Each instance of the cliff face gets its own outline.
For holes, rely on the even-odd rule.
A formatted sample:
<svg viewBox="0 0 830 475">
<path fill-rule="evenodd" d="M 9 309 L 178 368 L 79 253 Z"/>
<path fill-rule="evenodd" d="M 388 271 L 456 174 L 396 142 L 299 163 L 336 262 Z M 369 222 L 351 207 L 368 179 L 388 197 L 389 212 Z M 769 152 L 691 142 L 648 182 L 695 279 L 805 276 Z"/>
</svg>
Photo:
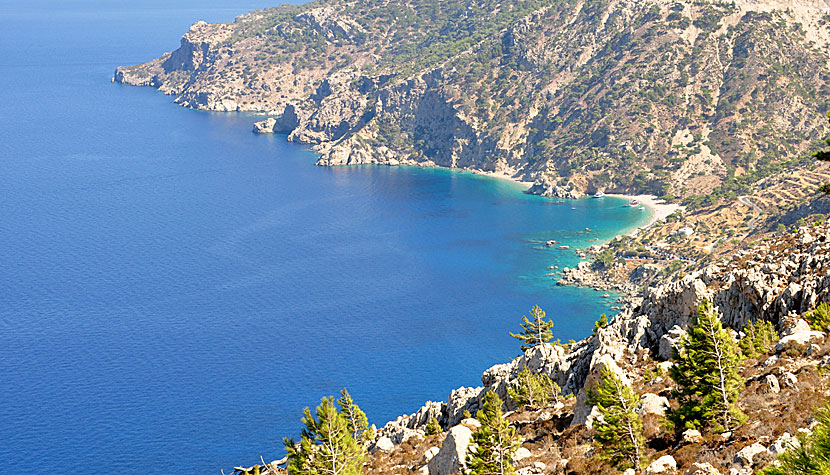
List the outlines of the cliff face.
<svg viewBox="0 0 830 475">
<path fill-rule="evenodd" d="M 115 81 L 158 88 L 183 106 L 215 111 L 255 111 L 269 114 L 278 120 L 258 132 L 289 133 L 289 140 L 312 144 L 321 152 L 320 165 L 376 163 L 433 165 L 499 172 L 527 180 L 540 180 L 536 192 L 566 196 L 567 190 L 645 192 L 683 196 L 706 193 L 728 178 L 745 176 L 750 182 L 774 172 L 781 164 L 802 156 L 823 135 L 821 114 L 830 95 L 830 4 L 825 0 L 718 3 L 679 1 L 524 0 L 507 3 L 483 0 L 470 4 L 452 0 L 411 3 L 401 0 L 335 0 L 252 12 L 226 24 L 195 23 L 182 39 L 180 48 L 148 63 L 116 69 Z"/>
</svg>

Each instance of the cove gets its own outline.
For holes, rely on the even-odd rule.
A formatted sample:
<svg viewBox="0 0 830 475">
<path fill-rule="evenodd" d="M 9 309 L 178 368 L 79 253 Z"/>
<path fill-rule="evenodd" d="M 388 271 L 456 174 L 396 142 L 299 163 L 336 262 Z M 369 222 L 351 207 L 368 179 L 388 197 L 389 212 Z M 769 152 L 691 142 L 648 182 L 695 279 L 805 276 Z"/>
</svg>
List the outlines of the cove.
<svg viewBox="0 0 830 475">
<path fill-rule="evenodd" d="M 445 170 L 398 167 L 323 168 L 314 166 L 315 153 L 279 138 L 251 134 L 252 116 L 186 111 L 152 89 L 124 87 L 108 82 L 115 66 L 146 60 L 175 47 L 182 32 L 195 20 L 222 21 L 262 5 L 245 2 L 179 2 L 175 9 L 160 1 L 133 5 L 49 1 L 38 7 L 5 3 L 0 9 L 0 152 L 4 211 L 0 216 L 0 433 L 0 460 L 14 472 L 46 462 L 57 473 L 82 473 L 105 466 L 127 473 L 217 472 L 235 465 L 282 455 L 282 437 L 297 435 L 302 408 L 346 386 L 376 425 L 417 408 L 426 400 L 445 400 L 451 388 L 476 384 L 483 369 L 517 355 L 519 343 L 508 336 L 534 303 L 555 320 L 554 335 L 564 341 L 588 335 L 595 319 L 613 304 L 592 290 L 556 287 L 548 267 L 576 264 L 576 254 L 542 245 L 549 238 L 580 248 L 643 224 L 646 214 L 612 198 L 559 203 L 522 193 L 522 187 L 504 180 Z"/>
</svg>

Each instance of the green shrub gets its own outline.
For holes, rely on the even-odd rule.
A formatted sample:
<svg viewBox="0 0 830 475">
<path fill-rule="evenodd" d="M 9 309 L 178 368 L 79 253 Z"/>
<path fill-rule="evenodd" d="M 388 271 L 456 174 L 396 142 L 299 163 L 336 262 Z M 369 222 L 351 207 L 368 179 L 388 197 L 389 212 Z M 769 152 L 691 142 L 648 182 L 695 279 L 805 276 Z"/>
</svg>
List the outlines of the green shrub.
<svg viewBox="0 0 830 475">
<path fill-rule="evenodd" d="M 744 327 L 745 336 L 739 341 L 739 346 L 745 357 L 754 357 L 768 353 L 772 350 L 779 338 L 779 336 L 772 323 L 768 321 L 763 320 L 755 322 L 751 321 Z"/>
<path fill-rule="evenodd" d="M 609 323 L 609 319 L 605 313 L 603 313 L 595 323 L 593 331 L 593 335 L 595 336 L 596 335 L 598 330 L 607 327 Z"/>
<path fill-rule="evenodd" d="M 426 435 L 430 436 L 432 435 L 436 435 L 442 432 L 440 425 L 434 416 L 427 424 L 426 429 Z"/>
<path fill-rule="evenodd" d="M 809 323 L 811 328 L 818 331 L 827 332 L 830 328 L 830 305 L 824 302 L 822 302 L 812 311 L 805 314 L 805 318 Z"/>
<path fill-rule="evenodd" d="M 515 383 L 508 388 L 508 394 L 517 406 L 524 407 L 538 408 L 547 406 L 557 401 L 561 391 L 560 387 L 547 375 L 536 373 L 525 367 L 518 374 Z"/>
</svg>

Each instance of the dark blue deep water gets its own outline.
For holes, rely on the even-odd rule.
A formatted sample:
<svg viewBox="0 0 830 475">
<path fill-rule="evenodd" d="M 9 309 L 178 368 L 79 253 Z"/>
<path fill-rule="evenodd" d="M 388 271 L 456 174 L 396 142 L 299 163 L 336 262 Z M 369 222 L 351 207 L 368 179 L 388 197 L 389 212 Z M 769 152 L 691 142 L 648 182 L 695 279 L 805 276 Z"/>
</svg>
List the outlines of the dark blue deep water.
<svg viewBox="0 0 830 475">
<path fill-rule="evenodd" d="M 81 473 L 106 469 L 127 474 L 168 473 L 219 473 L 220 468 L 282 456 L 281 437 L 298 433 L 301 409 L 347 386 L 373 422 L 380 424 L 429 400 L 445 400 L 452 387 L 477 384 L 481 370 L 517 355 L 518 343 L 507 335 L 534 303 L 543 306 L 556 323 L 555 334 L 564 340 L 583 337 L 610 303 L 592 291 L 555 287 L 546 267 L 577 262 L 573 252 L 542 248 L 538 241 L 553 239 L 584 247 L 592 237 L 608 238 L 645 220 L 644 213 L 609 198 L 560 204 L 524 194 L 511 182 L 449 171 L 383 167 L 319 168 L 313 153 L 279 138 L 251 134 L 252 117 L 187 111 L 153 90 L 109 83 L 115 65 L 145 61 L 173 48 L 193 20 L 221 21 L 264 4 L 248 1 L 127 2 L 1 0 L 0 5 L 0 449 L 0 466 L 10 473 Z"/>
</svg>

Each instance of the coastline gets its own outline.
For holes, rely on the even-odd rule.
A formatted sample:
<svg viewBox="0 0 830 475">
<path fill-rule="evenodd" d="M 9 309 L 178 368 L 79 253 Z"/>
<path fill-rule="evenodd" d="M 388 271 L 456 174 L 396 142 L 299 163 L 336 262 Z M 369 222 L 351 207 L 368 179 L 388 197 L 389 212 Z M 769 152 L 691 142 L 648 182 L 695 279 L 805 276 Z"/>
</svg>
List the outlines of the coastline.
<svg viewBox="0 0 830 475">
<path fill-rule="evenodd" d="M 648 208 L 651 214 L 649 221 L 645 224 L 640 226 L 625 234 L 627 236 L 635 236 L 642 229 L 648 229 L 656 223 L 664 220 L 675 211 L 685 209 L 685 207 L 677 204 L 668 203 L 654 195 L 634 195 L 612 194 L 606 194 L 606 196 L 628 200 L 638 200 L 644 206 Z"/>
<path fill-rule="evenodd" d="M 637 200 L 649 210 L 650 216 L 649 220 L 644 224 L 636 227 L 631 230 L 623 234 L 626 236 L 636 236 L 641 229 L 647 229 L 651 227 L 656 223 L 664 220 L 676 211 L 686 209 L 681 205 L 669 203 L 655 195 L 642 194 L 640 195 L 631 195 L 608 193 L 604 196 L 622 199 L 628 201 Z M 503 172 L 487 171 L 468 169 L 460 169 L 476 174 L 510 181 L 528 188 L 532 187 L 534 182 L 523 181 L 516 178 Z M 591 195 L 585 195 L 588 199 Z"/>
</svg>

